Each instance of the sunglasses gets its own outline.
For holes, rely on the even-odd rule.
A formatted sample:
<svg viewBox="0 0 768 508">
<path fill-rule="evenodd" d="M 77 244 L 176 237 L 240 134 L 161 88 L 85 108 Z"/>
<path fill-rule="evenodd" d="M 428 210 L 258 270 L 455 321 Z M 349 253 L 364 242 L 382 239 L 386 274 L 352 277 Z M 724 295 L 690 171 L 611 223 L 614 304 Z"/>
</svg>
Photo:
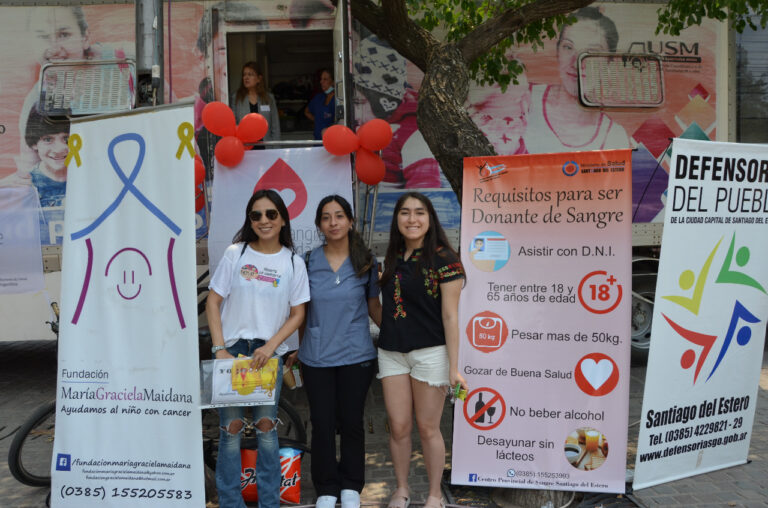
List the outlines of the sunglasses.
<svg viewBox="0 0 768 508">
<path fill-rule="evenodd" d="M 274 209 L 269 209 L 264 212 L 256 210 L 250 211 L 248 214 L 248 218 L 252 221 L 256 222 L 260 221 L 265 213 L 268 220 L 275 220 L 278 218 L 279 214 L 278 210 Z"/>
</svg>

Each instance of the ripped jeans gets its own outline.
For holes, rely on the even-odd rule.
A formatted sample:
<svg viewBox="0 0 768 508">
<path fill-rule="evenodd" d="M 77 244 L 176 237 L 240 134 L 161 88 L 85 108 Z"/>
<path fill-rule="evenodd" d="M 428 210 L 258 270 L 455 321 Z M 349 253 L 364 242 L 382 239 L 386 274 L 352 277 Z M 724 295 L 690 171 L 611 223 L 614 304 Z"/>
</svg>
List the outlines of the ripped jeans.
<svg viewBox="0 0 768 508">
<path fill-rule="evenodd" d="M 263 418 L 267 418 L 275 422 L 275 428 L 267 432 L 257 429 L 258 452 L 256 467 L 256 478 L 260 508 L 276 508 L 280 506 L 279 497 L 281 477 L 278 437 L 276 429 L 277 406 L 282 384 L 282 359 L 278 358 L 278 372 L 275 390 L 275 404 L 249 407 L 219 407 L 220 437 L 215 476 L 220 508 L 246 508 L 241 492 L 241 475 L 240 432 L 231 435 L 227 430 L 231 422 L 243 418 L 248 410 L 252 410 L 254 423 L 258 423 Z M 226 350 L 235 357 L 239 354 L 250 356 L 254 350 L 264 345 L 266 341 L 259 339 L 241 339 Z"/>
</svg>

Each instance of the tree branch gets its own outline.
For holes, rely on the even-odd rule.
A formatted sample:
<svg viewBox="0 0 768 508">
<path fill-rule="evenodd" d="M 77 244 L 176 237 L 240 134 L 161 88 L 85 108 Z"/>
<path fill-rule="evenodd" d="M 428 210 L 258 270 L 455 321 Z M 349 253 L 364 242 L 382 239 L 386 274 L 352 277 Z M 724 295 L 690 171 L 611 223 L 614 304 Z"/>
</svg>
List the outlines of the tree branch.
<svg viewBox="0 0 768 508">
<path fill-rule="evenodd" d="M 498 43 L 511 36 L 523 27 L 546 18 L 570 12 L 593 3 L 596 0 L 538 0 L 518 8 L 509 9 L 498 15 L 484 22 L 457 43 L 465 62 L 470 63 L 481 56 Z"/>
<path fill-rule="evenodd" d="M 405 0 L 383 0 L 381 8 L 370 0 L 350 0 L 352 15 L 381 39 L 388 41 L 397 52 L 425 72 L 427 59 L 433 48 L 440 43 L 426 30 L 409 18 Z"/>
</svg>

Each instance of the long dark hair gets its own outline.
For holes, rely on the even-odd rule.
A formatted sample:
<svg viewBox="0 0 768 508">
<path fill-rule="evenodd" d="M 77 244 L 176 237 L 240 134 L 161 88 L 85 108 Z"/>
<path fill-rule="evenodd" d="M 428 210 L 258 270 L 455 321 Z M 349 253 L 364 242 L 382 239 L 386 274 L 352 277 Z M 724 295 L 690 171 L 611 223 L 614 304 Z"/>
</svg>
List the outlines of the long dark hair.
<svg viewBox="0 0 768 508">
<path fill-rule="evenodd" d="M 261 78 L 259 82 L 256 86 L 257 93 L 261 101 L 265 103 L 269 101 L 269 97 L 267 93 L 265 79 L 264 75 L 261 71 L 256 62 L 250 61 L 244 64 L 241 73 L 240 85 L 236 93 L 236 101 L 238 102 L 244 99 L 248 95 L 248 91 L 245 87 L 242 80 L 242 72 L 247 68 L 252 70 Z"/>
<path fill-rule="evenodd" d="M 353 227 L 348 231 L 349 249 L 350 260 L 357 277 L 363 277 L 373 264 L 373 255 L 365 244 L 361 236 Z M 338 195 L 330 195 L 323 198 L 319 203 L 316 212 L 315 221 L 316 227 L 320 228 L 323 208 L 329 203 L 334 202 L 339 204 L 347 218 L 350 222 L 354 222 L 354 218 L 351 206 L 346 199 Z"/>
<path fill-rule="evenodd" d="M 249 200 L 245 209 L 245 218 L 243 226 L 235 235 L 233 239 L 233 243 L 243 242 L 248 243 L 258 241 L 259 237 L 253 229 L 252 224 L 248 216 L 255 201 L 264 198 L 269 199 L 275 206 L 283 220 L 284 224 L 279 233 L 279 243 L 293 252 L 294 248 L 292 239 L 289 214 L 284 202 L 278 193 L 271 189 L 262 189 L 255 192 Z"/>
<path fill-rule="evenodd" d="M 416 199 L 424 205 L 429 215 L 429 227 L 423 241 L 422 248 L 425 254 L 417 260 L 418 268 L 431 268 L 434 264 L 434 259 L 436 255 L 444 256 L 451 253 L 458 258 L 458 254 L 452 247 L 440 223 L 436 212 L 429 198 L 418 192 L 411 191 L 403 194 L 397 201 L 393 212 L 390 230 L 390 236 L 384 263 L 384 271 L 378 285 L 383 287 L 394 275 L 398 257 L 404 249 L 405 242 L 398 226 L 398 215 L 406 200 L 410 198 Z"/>
</svg>

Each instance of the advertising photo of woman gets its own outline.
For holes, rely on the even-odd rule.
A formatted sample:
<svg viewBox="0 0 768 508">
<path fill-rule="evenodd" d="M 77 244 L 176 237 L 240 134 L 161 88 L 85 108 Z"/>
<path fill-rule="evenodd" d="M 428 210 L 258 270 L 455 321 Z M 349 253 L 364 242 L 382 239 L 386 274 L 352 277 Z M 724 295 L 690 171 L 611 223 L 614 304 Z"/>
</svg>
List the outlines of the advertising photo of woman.
<svg viewBox="0 0 768 508">
<path fill-rule="evenodd" d="M 585 52 L 616 52 L 619 37 L 615 23 L 594 7 L 585 7 L 571 14 L 578 20 L 573 24 L 562 27 L 557 43 L 557 61 L 560 84 L 534 84 L 531 88 L 531 105 L 527 115 L 527 127 L 524 137 L 525 146 L 529 153 L 548 153 L 570 151 L 629 148 L 630 141 L 624 128 L 599 109 L 582 107 L 578 98 L 578 56 Z"/>
</svg>

